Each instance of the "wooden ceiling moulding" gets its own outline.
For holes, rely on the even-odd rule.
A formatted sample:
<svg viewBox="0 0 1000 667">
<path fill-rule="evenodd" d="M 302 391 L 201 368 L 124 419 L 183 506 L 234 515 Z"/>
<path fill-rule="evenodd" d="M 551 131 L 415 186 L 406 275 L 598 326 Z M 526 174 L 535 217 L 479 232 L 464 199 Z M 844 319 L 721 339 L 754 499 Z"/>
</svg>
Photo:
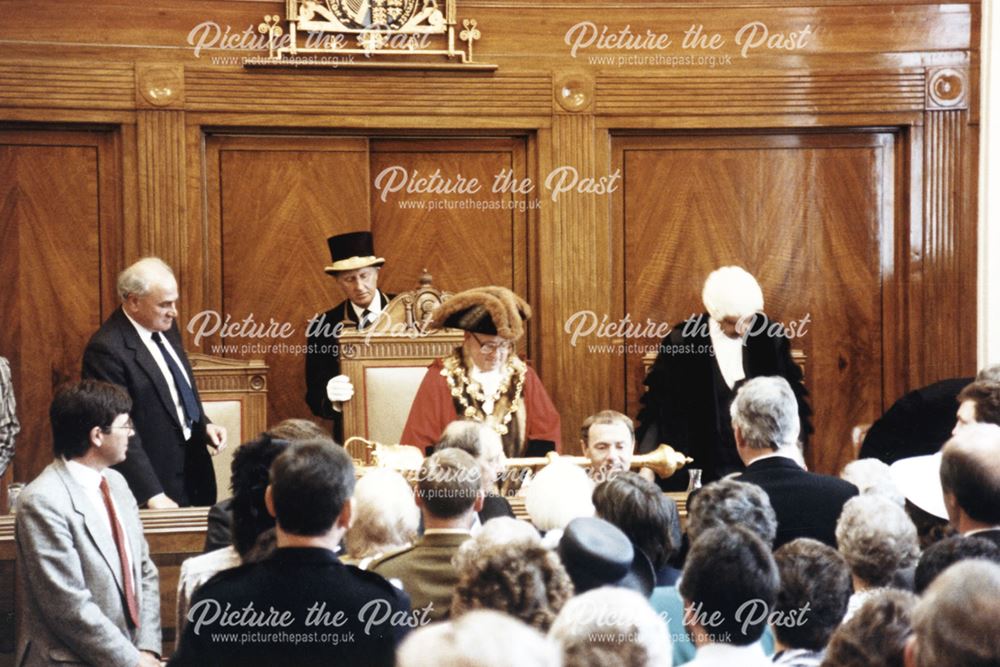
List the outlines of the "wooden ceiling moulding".
<svg viewBox="0 0 1000 667">
<path fill-rule="evenodd" d="M 652 113 L 676 115 L 704 114 L 717 115 L 720 109 L 728 109 L 732 113 L 801 113 L 876 112 L 921 111 L 925 108 L 925 76 L 922 70 L 901 70 L 893 72 L 757 74 L 748 76 L 706 76 L 698 78 L 674 76 L 651 76 L 637 77 L 599 76 L 597 80 L 597 113 L 642 115 Z"/>
<path fill-rule="evenodd" d="M 476 19 L 464 18 L 459 26 L 455 0 L 382 0 L 285 0 L 285 19 L 276 14 L 265 16 L 257 31 L 266 36 L 268 57 L 248 59 L 243 63 L 246 68 L 273 67 L 313 67 L 343 69 L 413 69 L 493 72 L 498 65 L 474 62 L 473 43 L 482 37 Z M 464 44 L 456 45 L 456 38 Z"/>
</svg>

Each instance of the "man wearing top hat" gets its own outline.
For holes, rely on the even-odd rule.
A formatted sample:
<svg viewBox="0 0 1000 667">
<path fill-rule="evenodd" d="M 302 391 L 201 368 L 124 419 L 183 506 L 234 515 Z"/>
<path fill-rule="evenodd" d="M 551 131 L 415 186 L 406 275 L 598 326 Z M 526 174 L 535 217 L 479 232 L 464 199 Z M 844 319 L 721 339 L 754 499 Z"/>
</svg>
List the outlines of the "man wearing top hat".
<svg viewBox="0 0 1000 667">
<path fill-rule="evenodd" d="M 524 323 L 532 313 L 527 303 L 508 289 L 494 285 L 465 291 L 454 295 L 437 308 L 430 324 L 431 328 L 457 328 L 465 331 L 463 344 L 446 357 L 435 361 L 430 365 L 414 399 L 401 440 L 404 443 L 425 448 L 437 442 L 445 426 L 457 419 L 470 419 L 487 423 L 501 435 L 506 456 L 519 457 L 561 448 L 560 417 L 539 378 L 518 356 L 515 349 L 516 341 L 524 334 Z"/>
<path fill-rule="evenodd" d="M 387 295 L 378 289 L 378 273 L 385 260 L 375 255 L 371 231 L 359 231 L 332 236 L 327 240 L 332 261 L 324 270 L 334 278 L 346 297 L 344 301 L 310 321 L 307 333 L 306 378 L 306 401 L 315 416 L 334 420 L 333 435 L 338 442 L 343 440 L 341 404 L 353 397 L 354 389 L 348 377 L 340 373 L 338 336 L 346 325 L 362 330 L 374 323 L 393 295 Z"/>
</svg>

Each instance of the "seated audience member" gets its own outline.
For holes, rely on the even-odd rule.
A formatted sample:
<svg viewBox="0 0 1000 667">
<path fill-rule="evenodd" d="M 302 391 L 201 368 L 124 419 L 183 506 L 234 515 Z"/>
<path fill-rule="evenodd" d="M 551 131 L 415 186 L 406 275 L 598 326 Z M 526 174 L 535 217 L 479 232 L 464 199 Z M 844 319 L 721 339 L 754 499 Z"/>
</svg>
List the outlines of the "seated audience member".
<svg viewBox="0 0 1000 667">
<path fill-rule="evenodd" d="M 882 495 L 903 507 L 906 499 L 893 481 L 889 465 L 875 458 L 866 458 L 852 461 L 845 466 L 840 475 L 841 479 L 852 484 L 858 488 L 860 494 L 873 494 Z"/>
<path fill-rule="evenodd" d="M 176 628 L 179 634 L 184 627 L 191 597 L 198 587 L 217 573 L 238 566 L 247 556 L 261 535 L 275 526 L 274 518 L 268 513 L 264 499 L 269 480 L 269 471 L 274 459 L 288 447 L 288 441 L 273 438 L 265 433 L 258 439 L 242 444 L 235 452 L 231 463 L 233 496 L 230 500 L 232 545 L 187 559 L 182 564 L 177 587 Z"/>
<path fill-rule="evenodd" d="M 511 457 L 536 456 L 561 447 L 560 417 L 537 374 L 517 354 L 517 341 L 524 335 L 531 310 L 526 302 L 506 287 L 485 286 L 456 293 L 435 309 L 429 329 L 452 328 L 465 331 L 463 343 L 444 358 L 435 360 L 429 367 L 415 395 L 401 439 L 403 443 L 424 448 L 435 443 L 446 426 L 458 417 L 489 423 L 502 437 L 504 454 Z"/>
<path fill-rule="evenodd" d="M 891 501 L 880 496 L 866 495 L 851 499 L 845 506 L 837 526 L 836 534 L 839 551 L 845 558 L 851 569 L 854 590 L 844 619 L 849 619 L 866 600 L 880 589 L 888 587 L 897 571 L 914 566 L 919 556 L 919 547 L 915 527 L 903 509 Z"/>
<path fill-rule="evenodd" d="M 548 634 L 562 646 L 565 667 L 596 667 L 608 665 L 619 667 L 670 667 L 672 663 L 670 640 L 666 627 L 645 598 L 633 591 L 617 588 L 603 587 L 575 596 L 562 608 Z"/>
<path fill-rule="evenodd" d="M 778 530 L 774 547 L 778 547 L 796 538 L 809 537 L 835 547 L 834 529 L 844 503 L 859 492 L 854 485 L 831 476 L 815 474 L 804 470 L 798 462 L 799 406 L 788 382 L 782 377 L 760 377 L 749 380 L 738 390 L 730 411 L 738 455 L 748 468 L 736 479 L 756 484 L 766 491 L 778 520 Z"/>
<path fill-rule="evenodd" d="M 921 549 L 925 549 L 932 544 L 955 533 L 948 520 L 948 514 L 944 502 L 940 479 L 940 468 L 941 452 L 930 455 L 913 457 L 897 460 L 890 467 L 892 481 L 905 498 L 904 509 L 917 529 L 918 539 Z"/>
<path fill-rule="evenodd" d="M 843 619 L 852 590 L 852 582 L 850 568 L 842 555 L 833 548 L 812 539 L 800 538 L 781 547 L 774 554 L 780 577 L 780 588 L 777 595 L 771 627 L 775 637 L 776 653 L 772 661 L 776 664 L 794 667 L 816 667 L 821 663 L 830 637 Z"/>
<path fill-rule="evenodd" d="M 583 455 L 592 461 L 587 471 L 596 484 L 609 479 L 621 473 L 629 471 L 635 448 L 634 426 L 632 420 L 622 413 L 612 410 L 603 410 L 588 417 L 583 423 L 581 429 L 581 450 Z M 654 476 L 651 470 L 644 469 L 640 472 L 652 482 Z"/>
<path fill-rule="evenodd" d="M 232 516 L 232 496 L 219 502 L 210 508 L 207 519 L 207 528 L 205 545 L 203 549 L 205 553 L 227 547 L 232 544 L 231 526 Z M 286 419 L 264 433 L 274 439 L 288 442 L 328 437 L 327 433 L 313 422 L 303 419 Z M 266 487 L 266 474 L 269 463 L 264 470 Z"/>
<path fill-rule="evenodd" d="M 773 543 L 777 528 L 777 520 L 766 493 L 758 486 L 725 478 L 704 487 L 689 500 L 687 534 L 692 544 L 705 532 L 713 528 L 727 529 L 737 526 L 747 528 L 769 546 Z M 674 664 L 679 665 L 685 664 L 694 658 L 696 648 L 690 639 L 684 624 L 684 605 L 676 586 L 660 586 L 653 591 L 650 601 L 655 610 L 667 619 L 673 643 Z M 774 651 L 773 636 L 770 629 L 766 629 L 761 642 L 763 653 L 770 656 Z"/>
<path fill-rule="evenodd" d="M 474 557 L 464 557 L 451 605 L 451 617 L 456 618 L 463 614 L 476 609 L 490 609 L 503 612 L 515 617 L 542 632 L 547 631 L 556 615 L 574 592 L 573 585 L 558 556 L 540 545 L 521 542 L 503 545 L 494 545 L 478 550 Z"/>
<path fill-rule="evenodd" d="M 887 589 L 872 595 L 852 617 L 835 630 L 830 641 L 821 667 L 902 667 L 905 644 L 912 631 L 912 614 L 918 598 L 910 592 Z"/>
<path fill-rule="evenodd" d="M 915 574 L 915 592 L 922 595 L 936 577 L 953 564 L 967 560 L 986 560 L 1000 564 L 1000 547 L 988 540 L 981 538 L 956 535 L 944 539 L 931 546 L 920 555 Z"/>
<path fill-rule="evenodd" d="M 120 387 L 91 379 L 62 388 L 55 396 L 49 409 L 55 459 L 25 488 L 19 498 L 15 526 L 17 557 L 17 599 L 25 604 L 19 613 L 16 665 L 30 667 L 63 663 L 146 667 L 158 665 L 161 648 L 160 605 L 157 570 L 150 557 L 135 499 L 122 475 L 109 468 L 124 460 L 134 429 L 129 417 L 132 401 Z"/>
<path fill-rule="evenodd" d="M 14 455 L 15 449 L 16 436 L 20 431 L 20 426 L 17 416 L 15 395 L 8 360 L 0 356 L 0 477 L 2 477 Z"/>
<path fill-rule="evenodd" d="M 1000 545 L 1000 427 L 992 424 L 973 424 L 963 428 L 943 447 L 940 468 L 940 479 L 944 502 L 951 525 L 962 535 L 982 537 Z"/>
<path fill-rule="evenodd" d="M 447 617 L 458 576 L 452 559 L 459 546 L 469 538 L 476 513 L 482 508 L 483 494 L 480 483 L 478 463 L 468 454 L 458 449 L 445 449 L 425 459 L 419 472 L 415 498 L 421 511 L 425 528 L 423 535 L 410 547 L 388 555 L 372 563 L 371 570 L 391 580 L 398 580 L 411 597 L 414 609 L 426 609 L 428 619 L 437 620 Z"/>
<path fill-rule="evenodd" d="M 663 493 L 657 485 L 635 473 L 626 472 L 597 485 L 593 494 L 593 502 L 597 516 L 615 525 L 627 535 L 635 547 L 643 551 L 653 565 L 657 586 L 670 586 L 676 583 L 679 571 L 668 564 L 681 547 L 681 532 L 679 515 L 675 502 Z"/>
<path fill-rule="evenodd" d="M 773 608 L 780 585 L 778 570 L 768 545 L 748 529 L 738 526 L 726 528 L 713 528 L 701 534 L 693 543 L 678 587 L 685 604 L 684 622 L 697 648 L 695 659 L 689 663 L 692 667 L 729 666 L 754 667 L 772 664 L 761 648 L 760 640 L 768 624 L 768 617 Z"/>
<path fill-rule="evenodd" d="M 553 532 L 547 544 L 556 543 L 561 532 L 571 520 L 582 517 L 591 517 L 595 514 L 592 501 L 593 483 L 582 468 L 567 462 L 557 461 L 541 469 L 531 481 L 525 496 L 525 508 L 534 526 L 543 534 Z"/>
<path fill-rule="evenodd" d="M 432 624 L 411 633 L 399 648 L 397 667 L 529 667 L 563 667 L 558 646 L 532 628 L 505 614 L 487 610 L 471 611 L 454 620 Z"/>
<path fill-rule="evenodd" d="M 415 502 L 412 487 L 399 472 L 385 468 L 369 470 L 357 483 L 353 497 L 353 522 L 346 535 L 347 556 L 343 559 L 365 569 L 374 560 L 388 553 L 410 546 L 417 537 L 420 519 L 420 511 Z"/>
<path fill-rule="evenodd" d="M 994 667 L 1000 663 L 1000 579 L 1000 566 L 994 563 L 968 560 L 950 567 L 937 578 L 916 606 L 913 615 L 913 634 L 908 640 L 905 651 L 905 667 Z"/>
<path fill-rule="evenodd" d="M 170 665 L 203 666 L 292 665 L 301 666 L 339 664 L 389 665 L 407 628 L 390 620 L 395 613 L 409 616 L 409 598 L 380 576 L 342 563 L 335 553 L 350 523 L 355 475 L 351 457 L 338 445 L 326 439 L 295 442 L 274 460 L 265 499 L 267 507 L 276 520 L 277 551 L 270 559 L 224 571 L 201 586 L 192 600 L 188 621 Z M 246 624 L 238 627 L 247 641 L 232 641 L 229 633 L 233 630 L 233 609 Z M 328 634 L 336 634 L 339 640 L 333 641 Z"/>
<path fill-rule="evenodd" d="M 1000 382 L 982 381 L 978 380 L 963 388 L 958 397 L 959 406 L 956 413 L 956 423 L 951 435 L 957 435 L 964 427 L 977 423 L 991 424 L 1000 426 Z"/>
<path fill-rule="evenodd" d="M 457 420 L 448 425 L 444 430 L 435 448 L 437 452 L 449 448 L 457 448 L 467 452 L 476 460 L 480 467 L 483 490 L 485 494 L 483 508 L 479 513 L 480 522 L 484 524 L 490 519 L 501 516 L 514 517 L 514 513 L 507 499 L 497 493 L 497 482 L 505 472 L 505 457 L 500 436 L 491 426 L 472 420 Z"/>
<path fill-rule="evenodd" d="M 655 577 L 651 563 L 642 551 L 635 548 L 624 533 L 607 521 L 592 517 L 575 519 L 568 524 L 558 544 L 557 551 L 577 594 L 604 586 L 613 586 L 631 589 L 641 593 L 648 598 L 655 586 Z"/>
</svg>

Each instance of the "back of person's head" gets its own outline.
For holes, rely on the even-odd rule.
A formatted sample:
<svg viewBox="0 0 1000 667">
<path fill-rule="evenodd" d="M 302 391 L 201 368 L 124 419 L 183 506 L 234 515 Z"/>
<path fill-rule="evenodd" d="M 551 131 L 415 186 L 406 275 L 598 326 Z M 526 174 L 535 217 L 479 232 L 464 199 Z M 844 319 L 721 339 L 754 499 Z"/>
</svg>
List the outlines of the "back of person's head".
<svg viewBox="0 0 1000 667">
<path fill-rule="evenodd" d="M 593 502 L 597 516 L 615 525 L 627 535 L 634 545 L 645 553 L 657 571 L 664 567 L 680 548 L 681 542 L 680 519 L 676 504 L 672 499 L 664 495 L 657 485 L 635 473 L 622 473 L 610 480 L 602 482 L 594 489 Z"/>
<path fill-rule="evenodd" d="M 928 547 L 921 555 L 915 571 L 915 593 L 922 594 L 937 577 L 941 573 L 952 565 L 961 561 L 977 559 L 990 561 L 1000 564 L 1000 546 L 987 539 L 971 536 L 955 535 L 944 539 Z"/>
<path fill-rule="evenodd" d="M 484 427 L 490 428 L 481 422 L 473 420 L 455 420 L 447 425 L 443 431 L 435 447 L 435 452 L 450 448 L 456 448 L 466 452 L 475 459 L 479 459 L 482 455 L 481 434 Z"/>
<path fill-rule="evenodd" d="M 322 536 L 330 530 L 353 493 L 355 482 L 354 467 L 351 458 L 343 448 L 328 438 L 293 442 L 275 460 L 271 467 L 270 478 L 271 493 L 277 524 L 280 529 L 288 533 L 303 536 Z"/>
<path fill-rule="evenodd" d="M 473 558 L 462 558 L 462 567 L 458 569 L 458 579 L 452 599 L 451 612 L 453 618 L 476 609 L 491 609 L 504 612 L 521 620 L 542 632 L 547 631 L 558 612 L 574 593 L 572 582 L 556 553 L 537 544 L 522 542 L 490 546 L 477 551 Z"/>
<path fill-rule="evenodd" d="M 551 627 L 548 634 L 563 647 L 565 667 L 604 667 L 611 665 L 618 667 L 670 667 L 672 660 L 671 642 L 665 622 L 653 609 L 646 598 L 634 591 L 615 587 L 602 587 L 575 596 L 564 605 Z"/>
<path fill-rule="evenodd" d="M 1000 383 L 1000 364 L 995 364 L 985 367 L 978 372 L 975 379 L 976 382 L 989 382 Z"/>
<path fill-rule="evenodd" d="M 283 440 L 290 441 L 307 440 L 329 438 L 329 433 L 315 423 L 307 419 L 295 418 L 289 418 L 282 421 L 270 428 L 266 433 L 273 438 Z"/>
<path fill-rule="evenodd" d="M 375 468 L 365 473 L 357 483 L 353 495 L 352 524 L 346 536 L 348 554 L 353 558 L 358 559 L 406 546 L 416 538 L 420 519 L 420 512 L 414 501 L 412 487 L 399 472 L 386 468 Z"/>
<path fill-rule="evenodd" d="M 704 486 L 690 500 L 688 510 L 688 534 L 691 541 L 695 541 L 702 532 L 712 528 L 736 526 L 742 526 L 752 531 L 769 546 L 773 545 L 777 530 L 777 518 L 767 493 L 760 487 L 754 484 L 727 479 L 723 479 Z"/>
<path fill-rule="evenodd" d="M 594 483 L 582 468 L 567 462 L 556 461 L 541 469 L 532 480 L 525 497 L 525 507 L 533 524 L 541 531 L 562 530 L 572 519 L 593 516 L 594 512 L 592 498 Z"/>
<path fill-rule="evenodd" d="M 698 620 L 721 618 L 720 622 L 704 628 L 723 644 L 748 645 L 759 640 L 767 625 L 767 619 L 773 608 L 780 585 L 778 570 L 768 544 L 764 543 L 754 532 L 737 525 L 723 528 L 712 528 L 701 533 L 693 542 L 677 589 L 686 602 L 694 604 Z"/>
<path fill-rule="evenodd" d="M 417 490 L 422 506 L 431 516 L 442 519 L 452 519 L 462 516 L 472 509 L 481 491 L 481 473 L 477 461 L 467 452 L 454 448 L 439 451 L 426 458 L 421 467 L 417 484 Z"/>
<path fill-rule="evenodd" d="M 85 455 L 91 446 L 90 432 L 96 427 L 108 433 L 115 418 L 130 411 L 132 407 L 132 400 L 120 386 L 96 380 L 87 379 L 60 388 L 54 397 L 49 412 L 53 438 L 54 456 L 74 459 Z"/>
<path fill-rule="evenodd" d="M 876 587 L 888 585 L 897 571 L 914 565 L 919 555 L 919 547 L 916 528 L 902 507 L 885 497 L 873 495 L 852 497 L 844 506 L 835 531 L 838 549 L 843 554 L 855 576 L 869 586 Z"/>
<path fill-rule="evenodd" d="M 703 304 L 713 319 L 720 321 L 729 317 L 743 318 L 764 309 L 764 301 L 762 291 L 756 279 L 740 266 L 723 266 L 710 273 L 703 286 L 702 296 Z"/>
<path fill-rule="evenodd" d="M 960 430 L 947 442 L 942 450 L 940 473 L 941 485 L 947 501 L 949 495 L 953 497 L 959 508 L 974 521 L 992 525 L 1000 524 L 1000 427 L 992 424 L 972 424 Z"/>
<path fill-rule="evenodd" d="M 1000 566 L 986 561 L 971 560 L 958 563 L 945 570 L 930 586 L 916 607 L 913 616 L 914 638 L 908 652 L 912 652 L 915 667 L 996 667 L 1000 662 Z"/>
<path fill-rule="evenodd" d="M 960 404 L 970 400 L 975 405 L 975 422 L 1000 425 L 1000 382 L 992 381 L 981 381 L 977 380 L 964 387 L 960 392 L 957 399 Z"/>
<path fill-rule="evenodd" d="M 822 667 L 902 667 L 904 647 L 912 629 L 912 614 L 918 598 L 910 592 L 888 589 L 879 591 L 866 601 L 851 618 L 834 631 L 827 648 Z"/>
<path fill-rule="evenodd" d="M 396 664 L 400 667 L 561 667 L 559 647 L 533 628 L 505 614 L 487 610 L 478 610 L 449 621 L 429 625 L 411 632 L 399 647 Z"/>
<path fill-rule="evenodd" d="M 231 509 L 233 546 L 241 555 L 245 555 L 254 545 L 260 535 L 275 525 L 275 519 L 268 513 L 265 502 L 265 494 L 269 481 L 270 468 L 274 461 L 287 447 L 289 443 L 285 440 L 273 438 L 269 435 L 263 434 L 258 438 L 240 445 L 234 454 L 231 464 L 231 484 L 233 495 Z"/>
<path fill-rule="evenodd" d="M 797 442 L 800 430 L 800 421 L 797 401 L 788 381 L 779 376 L 765 376 L 750 379 L 741 386 L 730 406 L 730 414 L 734 430 L 738 429 L 746 446 L 752 449 L 765 450 L 775 450 L 781 447 L 794 446 Z"/>
<path fill-rule="evenodd" d="M 841 554 L 830 546 L 809 538 L 799 538 L 784 545 L 773 553 L 781 581 L 774 609 L 779 618 L 791 620 L 773 625 L 775 637 L 785 646 L 798 649 L 821 650 L 826 646 L 832 633 L 840 624 L 845 614 L 853 590 L 850 568 Z"/>
<path fill-rule="evenodd" d="M 522 544 L 528 546 L 537 546 L 543 543 L 537 530 L 529 523 L 510 517 L 503 516 L 491 519 L 482 525 L 479 531 L 469 539 L 465 540 L 460 546 L 453 557 L 453 563 L 456 571 L 461 571 L 467 567 L 486 552 L 498 547 L 515 544 Z"/>
<path fill-rule="evenodd" d="M 892 480 L 890 468 L 885 462 L 874 458 L 865 458 L 849 462 L 842 470 L 840 477 L 856 486 L 861 494 L 874 494 L 886 497 L 902 507 L 905 501 L 904 496 Z"/>
</svg>

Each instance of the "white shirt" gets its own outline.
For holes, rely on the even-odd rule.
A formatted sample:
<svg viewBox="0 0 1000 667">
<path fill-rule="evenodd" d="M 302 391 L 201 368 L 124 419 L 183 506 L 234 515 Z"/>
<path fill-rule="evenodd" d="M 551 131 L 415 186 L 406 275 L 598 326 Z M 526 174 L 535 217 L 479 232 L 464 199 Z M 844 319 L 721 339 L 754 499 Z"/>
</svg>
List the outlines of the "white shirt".
<svg viewBox="0 0 1000 667">
<path fill-rule="evenodd" d="M 502 374 L 500 368 L 489 371 L 482 371 L 474 363 L 470 373 L 470 379 L 474 382 L 478 383 L 482 389 L 485 399 L 482 406 L 484 413 L 488 416 L 492 414 L 495 402 L 493 398 L 499 387 L 502 380 Z"/>
<path fill-rule="evenodd" d="M 177 413 L 178 420 L 182 427 L 185 441 L 191 438 L 191 430 L 186 424 L 186 418 L 177 388 L 172 374 L 157 344 L 152 338 L 154 332 L 144 327 L 134 320 L 123 310 L 123 312 L 132 324 L 160 370 L 164 377 Z M 160 338 L 164 345 L 190 386 L 194 387 L 180 359 L 165 335 L 161 333 Z"/>
<path fill-rule="evenodd" d="M 112 542 L 114 542 L 114 535 L 111 525 L 111 519 L 108 513 L 100 487 L 101 481 L 104 477 L 102 473 L 90 467 L 72 460 L 64 459 L 67 470 L 76 483 L 82 487 L 86 495 L 86 499 L 96 510 L 96 515 L 100 517 L 102 524 L 107 530 Z M 113 495 L 109 494 L 118 520 L 118 529 L 123 538 L 126 557 L 128 561 L 127 566 L 134 574 L 134 568 L 132 568 L 133 558 L 128 539 L 120 519 L 121 511 L 114 499 Z M 133 589 L 137 578 L 133 576 Z M 137 589 L 133 592 L 137 594 Z"/>
<path fill-rule="evenodd" d="M 711 643 L 698 648 L 694 660 L 686 664 L 689 667 L 760 667 L 769 666 L 773 663 L 763 652 L 760 641 L 748 646 L 740 646 L 725 644 Z"/>
<path fill-rule="evenodd" d="M 730 389 L 739 381 L 745 378 L 745 372 L 743 364 L 744 337 L 731 338 L 724 333 L 716 320 L 709 318 L 709 332 L 716 360 L 724 379 Z"/>
<path fill-rule="evenodd" d="M 350 304 L 357 318 L 360 327 L 364 311 L 367 309 L 369 312 L 368 324 L 375 322 L 382 311 L 384 306 L 381 301 L 380 294 L 377 289 L 371 302 L 367 307 L 360 307 L 351 300 Z"/>
</svg>

